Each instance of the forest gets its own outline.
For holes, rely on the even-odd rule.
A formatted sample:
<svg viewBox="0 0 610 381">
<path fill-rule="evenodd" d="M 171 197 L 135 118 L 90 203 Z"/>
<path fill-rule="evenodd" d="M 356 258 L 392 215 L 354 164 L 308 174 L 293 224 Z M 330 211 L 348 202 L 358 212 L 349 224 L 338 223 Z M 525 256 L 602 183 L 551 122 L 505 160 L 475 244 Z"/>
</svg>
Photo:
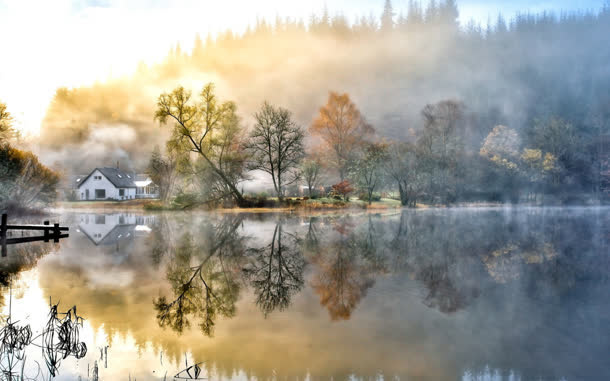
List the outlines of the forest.
<svg viewBox="0 0 610 381">
<path fill-rule="evenodd" d="M 260 18 L 242 34 L 227 31 L 216 36 L 196 37 L 191 50 L 174 45 L 162 63 L 140 65 L 132 75 L 82 87 L 58 89 L 44 119 L 40 137 L 29 143 L 47 166 L 65 174 L 78 174 L 119 160 L 135 170 L 146 170 L 166 181 L 164 198 L 203 202 L 228 199 L 242 205 L 244 196 L 271 190 L 279 198 L 297 194 L 295 186 L 305 188 L 308 196 L 358 197 L 367 201 L 384 196 L 399 199 L 403 205 L 446 204 L 476 201 L 554 203 L 589 203 L 607 199 L 610 116 L 609 71 L 610 47 L 603 41 L 610 31 L 610 5 L 588 12 L 520 14 L 508 20 L 500 14 L 483 26 L 473 21 L 463 25 L 458 24 L 459 7 L 454 0 L 432 1 L 426 6 L 411 0 L 405 9 L 398 9 L 388 0 L 377 15 L 353 19 L 324 10 L 306 20 L 278 18 L 272 22 Z M 201 108 L 202 103 L 213 102 L 217 115 Z M 182 107 L 192 119 L 174 118 Z M 282 151 L 284 139 L 291 141 L 288 152 Z"/>
</svg>

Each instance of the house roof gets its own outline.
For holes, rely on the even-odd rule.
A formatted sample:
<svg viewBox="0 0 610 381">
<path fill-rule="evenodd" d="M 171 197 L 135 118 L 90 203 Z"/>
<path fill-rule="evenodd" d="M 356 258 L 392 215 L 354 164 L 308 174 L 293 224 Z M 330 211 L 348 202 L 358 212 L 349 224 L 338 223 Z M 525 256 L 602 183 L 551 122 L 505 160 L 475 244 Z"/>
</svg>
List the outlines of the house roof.
<svg viewBox="0 0 610 381">
<path fill-rule="evenodd" d="M 69 183 L 72 188 L 73 189 L 78 188 L 82 181 L 84 179 L 88 176 L 86 175 L 74 175 L 69 177 Z"/>
<path fill-rule="evenodd" d="M 134 182 L 135 178 L 135 174 L 127 173 L 116 168 L 106 167 L 102 168 L 96 168 L 85 178 L 81 180 L 78 186 L 79 187 L 97 170 L 101 172 L 115 187 L 120 188 L 135 188 L 136 186 Z"/>
</svg>

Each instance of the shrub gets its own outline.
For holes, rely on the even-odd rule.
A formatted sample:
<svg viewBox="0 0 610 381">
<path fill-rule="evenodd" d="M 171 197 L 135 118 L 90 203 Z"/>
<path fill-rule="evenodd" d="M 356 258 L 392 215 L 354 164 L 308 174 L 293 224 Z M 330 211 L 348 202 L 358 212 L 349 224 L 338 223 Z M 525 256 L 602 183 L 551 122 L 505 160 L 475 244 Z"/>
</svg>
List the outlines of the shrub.
<svg viewBox="0 0 610 381">
<path fill-rule="evenodd" d="M 368 202 L 369 200 L 368 193 L 366 192 L 361 192 L 360 194 L 359 192 L 358 198 L 363 201 Z M 374 192 L 371 198 L 371 201 L 380 201 L 381 199 L 381 195 Z"/>
<path fill-rule="evenodd" d="M 9 144 L 5 143 L 0 146 L 0 209 L 6 209 L 8 204 L 24 208 L 29 208 L 45 206 L 55 201 L 57 194 L 56 189 L 60 179 L 59 174 L 40 163 L 37 156 L 30 152 L 20 150 L 12 147 Z"/>
<path fill-rule="evenodd" d="M 199 203 L 199 199 L 198 195 L 194 193 L 181 192 L 176 195 L 173 201 L 172 199 L 171 206 L 172 209 L 186 209 L 194 206 Z"/>
<path fill-rule="evenodd" d="M 349 181 L 345 180 L 341 182 L 332 186 L 331 189 L 330 196 L 337 199 L 338 196 L 340 200 L 342 196 L 345 201 L 349 201 L 349 194 L 354 190 Z"/>
</svg>

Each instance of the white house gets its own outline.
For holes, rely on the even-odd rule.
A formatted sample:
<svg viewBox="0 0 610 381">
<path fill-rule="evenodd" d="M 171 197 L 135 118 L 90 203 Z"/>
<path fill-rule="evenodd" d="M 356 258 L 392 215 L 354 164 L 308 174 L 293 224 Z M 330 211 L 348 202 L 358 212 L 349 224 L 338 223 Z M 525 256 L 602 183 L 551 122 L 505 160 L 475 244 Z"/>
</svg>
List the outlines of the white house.
<svg viewBox="0 0 610 381">
<path fill-rule="evenodd" d="M 123 171 L 117 168 L 106 168 L 96 168 L 87 176 L 77 177 L 75 180 L 76 195 L 78 200 L 126 200 L 138 198 L 158 198 L 158 187 L 145 175 L 137 175 Z"/>
</svg>

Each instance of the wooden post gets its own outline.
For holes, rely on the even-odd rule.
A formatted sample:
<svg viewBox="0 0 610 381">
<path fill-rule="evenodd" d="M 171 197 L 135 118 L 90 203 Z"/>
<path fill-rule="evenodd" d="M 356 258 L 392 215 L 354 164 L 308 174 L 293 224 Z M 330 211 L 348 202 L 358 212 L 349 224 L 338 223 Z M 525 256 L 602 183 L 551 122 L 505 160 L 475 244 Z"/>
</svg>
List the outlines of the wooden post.
<svg viewBox="0 0 610 381">
<path fill-rule="evenodd" d="M 54 232 L 53 234 L 54 238 L 54 242 L 57 243 L 59 242 L 60 231 L 59 228 L 59 223 L 55 223 L 54 226 Z"/>
<path fill-rule="evenodd" d="M 7 254 L 7 247 L 6 243 L 7 237 L 7 214 L 2 214 L 1 219 L 0 232 L 1 256 L 6 258 Z"/>
<path fill-rule="evenodd" d="M 44 242 L 49 242 L 49 231 L 50 230 L 46 229 L 44 231 Z M 49 221 L 48 220 L 43 222 L 44 225 L 49 225 Z"/>
</svg>

